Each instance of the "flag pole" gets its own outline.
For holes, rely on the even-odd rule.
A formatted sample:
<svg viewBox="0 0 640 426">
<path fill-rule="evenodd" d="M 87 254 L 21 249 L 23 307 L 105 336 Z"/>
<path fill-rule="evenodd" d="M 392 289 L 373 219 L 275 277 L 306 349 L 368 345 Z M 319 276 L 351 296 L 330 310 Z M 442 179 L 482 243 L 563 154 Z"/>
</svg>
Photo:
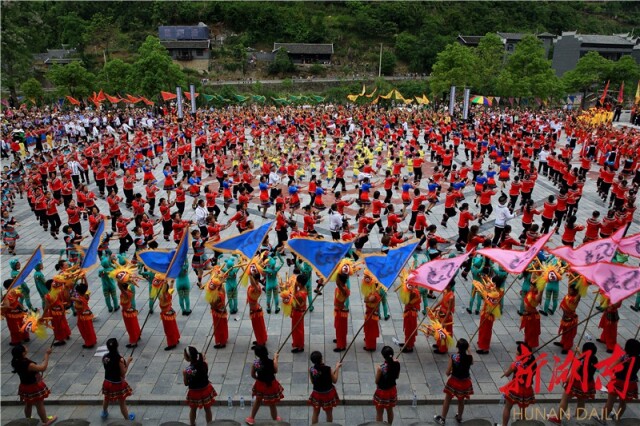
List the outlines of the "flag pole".
<svg viewBox="0 0 640 426">
<path fill-rule="evenodd" d="M 516 275 L 510 284 L 506 289 L 499 299 L 497 304 L 501 303 L 504 298 L 513 285 L 518 279 L 520 275 Z M 472 342 L 475 337 L 478 333 L 483 321 L 486 317 L 481 316 L 479 324 L 476 330 L 473 335 L 469 338 L 469 342 Z M 496 307 L 492 308 L 491 313 L 492 315 L 495 308 Z"/>
<path fill-rule="evenodd" d="M 185 242 L 185 239 L 188 239 L 188 232 L 185 232 L 182 237 L 168 267 L 166 272 L 170 271 L 174 263 L 179 250 Z M 146 325 L 154 307 L 156 302 L 160 295 L 161 289 L 152 300 L 152 304 L 144 320 L 140 330 L 140 336 Z M 137 347 L 137 345 L 132 348 L 130 356 L 132 356 L 134 352 Z M 165 281 L 169 279 L 165 277 Z"/>
<path fill-rule="evenodd" d="M 568 330 L 561 333 L 560 333 L 552 339 L 546 342 L 541 346 L 536 349 L 531 353 L 534 353 L 539 352 L 539 351 L 565 334 L 566 334 L 571 330 Z M 584 323 L 589 321 L 590 319 L 591 318 L 596 316 L 602 314 L 602 312 L 597 312 L 592 314 L 578 323 L 576 327 Z"/>
</svg>

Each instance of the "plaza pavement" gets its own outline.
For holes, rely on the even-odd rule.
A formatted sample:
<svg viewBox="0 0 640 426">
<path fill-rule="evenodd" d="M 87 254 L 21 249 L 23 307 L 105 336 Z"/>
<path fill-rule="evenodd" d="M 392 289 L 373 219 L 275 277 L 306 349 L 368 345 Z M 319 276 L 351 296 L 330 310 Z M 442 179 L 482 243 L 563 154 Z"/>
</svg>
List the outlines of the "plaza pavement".
<svg viewBox="0 0 640 426">
<path fill-rule="evenodd" d="M 182 382 L 182 369 L 187 367 L 181 351 L 189 344 L 202 350 L 211 333 L 212 323 L 209 309 L 196 285 L 195 274 L 191 271 L 192 286 L 191 295 L 193 313 L 189 316 L 176 316 L 181 335 L 179 347 L 171 351 L 163 351 L 166 344 L 158 309 L 148 320 L 127 377 L 134 391 L 130 404 L 152 404 L 143 411 L 154 419 L 185 418 L 186 409 L 173 408 L 184 401 L 186 389 Z M 44 379 L 53 392 L 47 403 L 72 404 L 60 408 L 71 417 L 92 412 L 85 404 L 100 404 L 103 369 L 95 348 L 91 350 L 81 349 L 82 341 L 75 325 L 75 317 L 68 315 L 73 336 L 66 346 L 55 347 Z M 305 317 L 305 353 L 290 354 L 290 340 L 281 352 L 278 379 L 286 390 L 283 410 L 291 412 L 290 418 L 307 423 L 307 408 L 301 407 L 311 391 L 308 375 L 308 356 L 312 350 L 323 351 L 327 365 L 334 365 L 340 354 L 333 353 L 333 284 L 316 301 L 314 311 Z M 392 319 L 380 322 L 381 330 L 377 353 L 364 352 L 362 333 L 346 357 L 337 390 L 349 406 L 336 410 L 353 425 L 371 417 L 375 366 L 382 361 L 379 351 L 385 344 L 400 350 L 392 341 L 396 338 L 403 342 L 402 306 L 395 292 L 390 292 L 388 299 Z M 517 341 L 522 339 L 518 314 L 520 282 L 516 282 L 506 294 L 502 319 L 495 322 L 490 355 L 475 355 L 475 341 L 471 343 L 475 362 L 471 372 L 475 393 L 471 401 L 480 415 L 485 417 L 496 410 L 500 396 L 498 389 L 507 382 L 501 375 L 513 359 Z M 247 307 L 245 288 L 239 287 L 239 312 L 229 317 L 229 341 L 226 348 L 218 350 L 211 347 L 205 355 L 211 368 L 210 379 L 219 393 L 219 402 L 226 406 L 228 399 L 250 401 L 253 381 L 250 377 L 252 330 Z M 415 352 L 401 356 L 402 369 L 398 383 L 399 400 L 409 405 L 415 396 L 420 403 L 440 404 L 448 357 L 431 353 L 432 342 L 419 333 Z M 25 200 L 18 199 L 13 214 L 19 223 L 18 257 L 24 263 L 38 243 L 45 248 L 44 273 L 48 279 L 55 274 L 54 265 L 64 244 L 62 239 L 55 240 L 38 225 Z M 120 312 L 111 313 L 107 311 L 96 269 L 88 277 L 92 294 L 91 307 L 96 317 L 94 321 L 99 347 L 110 337 L 118 338 L 124 350 L 126 333 Z M 9 337 L 3 324 L 1 347 L 1 390 L 3 421 L 14 416 L 21 417 L 17 396 L 18 376 L 11 373 Z M 470 296 L 471 282 L 458 277 L 456 281 L 456 309 L 453 336 L 468 338 L 476 332 L 480 317 L 465 312 Z M 605 213 L 607 208 L 595 192 L 596 171 L 590 171 L 578 212 L 578 223 L 583 224 L 595 209 Z M 272 354 L 291 330 L 290 319 L 264 312 L 269 338 L 268 347 Z M 348 339 L 363 325 L 364 313 L 358 278 L 352 277 Z M 625 301 L 620 311 L 618 343 L 622 344 L 637 333 L 640 315 L 629 308 L 631 301 Z M 429 222 L 438 225 L 438 235 L 451 240 L 457 237 L 457 217 L 449 221 L 447 229 L 439 225 L 444 207 L 441 201 L 427 218 Z M 547 196 L 559 191 L 542 175 L 534 188 L 533 199 L 539 207 Z M 541 343 L 557 335 L 560 311 L 553 316 L 542 317 Z M 146 283 L 143 279 L 136 293 L 141 325 L 148 313 Z M 52 340 L 33 339 L 29 344 L 30 356 L 38 363 Z M 586 318 L 594 296 L 591 290 L 578 307 L 579 319 Z M 561 389 L 557 387 L 551 392 L 543 390 L 536 396 L 541 401 L 558 401 Z M 249 207 L 256 227 L 273 217 L 273 207 L 269 211 L 267 220 L 261 218 L 253 201 Z M 598 316 L 588 323 L 585 338 L 599 337 Z M 378 251 L 380 234 L 374 229 L 364 251 Z M 8 277 L 10 256 L 3 253 L 0 262 L 2 279 Z M 473 204 L 473 187 L 469 186 L 463 191 L 473 213 L 480 209 Z M 40 306 L 40 299 L 30 276 L 28 281 L 34 306 Z M 346 199 L 357 197 L 349 171 Z M 483 234 L 492 234 L 493 216 L 480 227 Z M 400 409 L 402 419 L 415 419 L 411 406 Z M 516 236 L 522 231 L 519 215 L 510 223 Z M 325 216 L 318 226 L 320 233 L 328 237 L 328 220 Z M 541 371 L 542 382 L 548 384 L 552 370 L 547 367 Z M 560 349 L 550 344 L 543 350 L 551 355 L 560 355 Z M 629 235 L 640 231 L 640 222 L 637 217 L 629 229 Z M 194 215 L 188 198 L 184 218 L 191 219 Z M 554 235 L 548 245 L 553 247 L 561 244 L 559 235 Z M 238 231 L 233 226 L 222 232 L 222 237 L 233 235 Z M 434 164 L 426 163 L 423 186 Z M 102 211 L 108 211 L 106 200 L 99 199 L 97 203 Z M 160 248 L 175 246 L 160 238 Z M 309 200 L 305 190 L 301 190 L 302 204 Z M 159 166 L 155 173 L 161 187 L 161 171 Z M 598 344 L 601 360 L 605 354 L 603 345 Z M 560 299 L 566 292 L 566 282 L 561 286 Z M 115 240 L 110 246 L 115 253 L 119 245 Z M 228 217 L 221 213 L 219 221 L 224 224 Z M 400 206 L 399 192 L 392 202 Z M 83 230 L 88 234 L 88 222 L 82 222 Z M 330 191 L 325 203 L 329 205 L 333 198 Z M 165 406 L 162 414 L 152 406 Z M 122 206 L 123 213 L 129 217 L 132 213 Z M 285 265 L 280 272 L 283 276 L 289 271 Z M 428 420 L 436 408 L 428 408 Z M 66 224 L 66 213 L 60 213 L 62 221 Z M 578 233 L 577 241 L 582 242 L 583 233 Z M 234 418 L 243 418 L 244 414 L 234 413 Z M 462 151 L 456 161 L 465 160 Z M 406 230 L 409 216 L 401 227 Z M 136 190 L 142 192 L 142 184 L 138 183 Z M 637 416 L 637 405 L 630 414 Z M 297 215 L 298 223 L 302 224 L 302 215 Z M 349 209 L 350 215 L 355 215 L 356 209 Z M 205 177 L 204 183 L 216 180 Z M 166 196 L 161 190 L 157 198 Z M 275 231 L 270 240 L 275 243 Z M 306 188 L 307 179 L 300 184 Z M 267 305 L 263 294 L 262 305 Z"/>
</svg>

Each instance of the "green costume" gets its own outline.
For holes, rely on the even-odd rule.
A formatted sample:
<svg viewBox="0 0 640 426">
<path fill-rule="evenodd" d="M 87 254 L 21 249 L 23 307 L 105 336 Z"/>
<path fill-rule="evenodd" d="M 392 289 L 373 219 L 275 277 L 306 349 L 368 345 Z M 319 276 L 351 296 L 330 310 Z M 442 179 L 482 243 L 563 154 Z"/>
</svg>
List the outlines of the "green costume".
<svg viewBox="0 0 640 426">
<path fill-rule="evenodd" d="M 238 288 L 237 277 L 236 277 L 238 269 L 236 266 L 237 264 L 238 256 L 233 254 L 230 258 L 226 259 L 224 265 L 222 266 L 222 270 L 224 273 L 228 273 L 225 283 L 225 288 L 227 295 L 230 314 L 236 314 L 238 311 Z"/>
<path fill-rule="evenodd" d="M 300 275 L 305 278 L 305 285 L 307 290 L 309 311 L 313 312 L 314 308 L 312 301 L 313 301 L 312 280 L 313 269 L 307 262 L 301 261 L 296 258 L 295 263 L 300 272 Z M 348 308 L 348 297 L 347 302 L 344 306 Z"/>
<path fill-rule="evenodd" d="M 148 281 L 148 283 L 149 295 L 151 295 L 152 285 L 155 276 L 154 272 L 139 268 L 138 273 L 144 278 Z M 154 311 L 153 307 L 154 309 L 155 300 L 150 296 L 149 296 L 148 303 L 149 309 L 149 313 L 153 313 Z"/>
<path fill-rule="evenodd" d="M 472 280 L 481 281 L 481 277 L 484 272 L 488 262 L 485 257 L 480 255 L 477 255 L 472 258 L 471 263 L 471 268 Z M 473 310 L 474 301 L 476 301 L 475 313 L 479 313 L 479 312 L 483 299 L 482 295 L 478 292 L 472 284 L 471 296 L 469 306 L 466 311 L 470 314 Z"/>
<path fill-rule="evenodd" d="M 271 304 L 272 298 L 275 308 L 275 313 L 280 313 L 279 300 L 278 273 L 284 263 L 279 253 L 277 253 L 276 258 L 270 257 L 268 263 L 264 269 L 266 282 L 267 306 L 267 313 L 271 313 Z"/>
<path fill-rule="evenodd" d="M 545 291 L 545 301 L 543 313 L 550 314 L 554 314 L 557 308 L 558 304 L 559 284 L 559 280 L 548 280 Z M 547 262 L 551 264 L 558 264 L 558 261 L 555 257 L 550 255 L 547 259 Z M 548 309 L 550 304 L 552 305 L 552 309 Z"/>
<path fill-rule="evenodd" d="M 189 278 L 189 265 L 186 260 L 176 280 L 176 290 L 178 294 L 180 307 L 182 311 L 183 315 L 188 315 L 191 313 L 190 302 L 190 292 L 191 284 Z"/>
<path fill-rule="evenodd" d="M 20 303 L 28 308 L 33 311 L 37 310 L 32 306 L 30 298 L 30 290 L 25 281 L 20 286 L 21 293 L 21 297 L 19 299 Z M 20 272 L 18 268 L 19 263 L 19 259 L 11 259 L 9 263 L 11 270 L 11 278 L 14 279 L 18 276 Z"/>
<path fill-rule="evenodd" d="M 117 311 L 120 307 L 117 298 L 116 285 L 114 280 L 109 275 L 114 269 L 109 256 L 104 256 L 101 260 L 102 269 L 100 269 L 98 274 L 101 279 L 103 293 L 109 312 Z"/>
<path fill-rule="evenodd" d="M 508 274 L 506 270 L 502 268 L 499 264 L 493 263 L 492 267 L 493 271 L 493 276 L 492 280 L 498 290 L 504 290 L 505 285 Z M 504 300 L 503 296 L 500 300 L 500 304 L 501 310 L 503 310 Z"/>
<path fill-rule="evenodd" d="M 34 279 L 37 291 L 41 297 L 42 301 L 42 305 L 43 311 L 45 306 L 45 297 L 49 290 L 47 289 L 46 284 L 46 279 L 42 271 L 43 267 L 42 263 L 38 263 L 35 268 L 37 270 L 34 274 Z"/>
</svg>

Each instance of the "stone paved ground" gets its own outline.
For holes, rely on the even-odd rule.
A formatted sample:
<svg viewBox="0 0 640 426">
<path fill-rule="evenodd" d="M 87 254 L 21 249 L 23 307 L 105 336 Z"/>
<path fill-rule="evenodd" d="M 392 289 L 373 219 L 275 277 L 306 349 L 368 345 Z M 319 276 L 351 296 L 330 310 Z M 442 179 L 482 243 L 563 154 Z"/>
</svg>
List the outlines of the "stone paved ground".
<svg viewBox="0 0 640 426">
<path fill-rule="evenodd" d="M 136 413 L 136 421 L 140 421 L 145 426 L 158 426 L 165 422 L 180 421 L 188 424 L 189 408 L 178 406 L 154 405 L 137 406 L 129 405 L 130 412 Z M 47 407 L 49 415 L 56 415 L 61 419 L 86 419 L 93 425 L 106 425 L 120 416 L 117 406 L 111 406 L 110 416 L 106 421 L 100 418 L 101 407 L 97 405 L 65 406 L 52 406 Z M 395 408 L 394 425 L 407 426 L 419 422 L 433 423 L 433 416 L 440 413 L 440 405 L 419 405 L 415 408 L 410 405 L 402 405 Z M 338 425 L 357 425 L 375 420 L 375 408 L 371 405 L 347 405 L 334 408 L 334 422 Z M 485 405 L 472 403 L 466 405 L 463 419 L 486 419 L 495 424 L 501 422 L 503 406 L 498 404 Z M 311 408 L 304 406 L 280 406 L 277 411 L 279 415 L 293 426 L 301 426 L 310 424 Z M 214 420 L 230 419 L 243 423 L 250 411 L 249 402 L 243 410 L 237 404 L 232 408 L 228 408 L 226 403 L 213 409 Z M 558 409 L 556 404 L 535 404 L 535 408 L 530 408 L 524 413 L 527 419 L 543 420 L 546 415 Z M 23 417 L 21 406 L 3 407 L 2 418 L 3 426 L 10 419 Z M 566 425 L 597 426 L 595 415 L 590 418 L 570 419 Z M 640 418 L 640 406 L 631 404 L 627 409 L 624 418 L 636 419 Z M 268 410 L 262 407 L 255 418 L 257 422 L 271 419 Z M 453 406 L 449 412 L 447 424 L 456 424 L 454 417 L 456 410 Z M 602 402 L 586 405 L 589 412 L 593 409 L 598 411 L 602 409 Z M 201 410 L 196 421 L 198 425 L 205 425 L 204 414 Z M 571 415 L 575 415 L 574 405 L 571 409 Z M 514 411 L 511 416 L 520 416 Z M 325 418 L 321 414 L 320 421 Z"/>
<path fill-rule="evenodd" d="M 159 404 L 176 404 L 183 400 L 185 392 L 180 371 L 186 366 L 182 358 L 182 348 L 190 344 L 202 349 L 212 329 L 211 316 L 198 288 L 194 284 L 191 293 L 193 313 L 190 317 L 178 316 L 177 320 L 182 336 L 178 349 L 166 353 L 163 329 L 157 313 L 151 316 L 142 334 L 142 340 L 127 378 L 135 391 L 131 400 Z M 75 327 L 75 317 L 69 316 L 72 338 L 68 345 L 54 349 L 45 379 L 52 391 L 51 401 L 98 403 L 103 376 L 100 360 L 93 350 L 83 350 L 81 338 Z M 210 348 L 206 356 L 212 369 L 211 378 L 223 401 L 230 395 L 237 401 L 241 396 L 248 400 L 253 382 L 250 377 L 252 329 L 245 302 L 245 289 L 240 287 L 240 311 L 229 319 L 230 341 L 224 350 Z M 331 366 L 339 357 L 332 352 L 334 339 L 332 292 L 328 292 L 316 301 L 316 310 L 305 318 L 306 336 L 305 353 L 291 355 L 289 341 L 281 354 L 278 378 L 285 388 L 286 399 L 293 402 L 305 400 L 311 390 L 307 374 L 309 352 L 321 350 Z M 494 325 L 491 354 L 476 358 L 472 373 L 476 399 L 494 403 L 499 399 L 498 388 L 506 383 L 501 376 L 515 354 L 515 341 L 522 338 L 517 313 L 519 283 L 506 294 L 503 318 Z M 398 383 L 399 399 L 409 402 L 415 392 L 419 400 L 440 400 L 448 357 L 432 354 L 431 342 L 419 335 L 416 352 L 401 356 L 402 370 Z M 344 372 L 338 385 L 339 393 L 350 401 L 368 405 L 374 388 L 374 368 L 381 360 L 379 353 L 372 354 L 363 350 L 363 338 L 361 334 L 345 359 Z M 13 213 L 21 224 L 18 257 L 24 262 L 37 244 L 43 244 L 45 249 L 44 272 L 48 279 L 54 275 L 53 266 L 64 243 L 54 240 L 37 225 L 25 202 L 19 200 Z M 103 345 L 109 337 L 116 337 L 124 344 L 126 334 L 120 313 L 108 314 L 100 287 L 99 279 L 95 270 L 89 276 L 98 345 Z M 464 309 L 469 301 L 471 282 L 457 278 L 457 307 L 454 326 L 454 336 L 468 338 L 476 331 L 480 316 L 466 314 Z M 17 401 L 18 378 L 8 367 L 11 359 L 7 329 L 2 325 L 1 392 L 3 405 Z M 381 333 L 377 349 L 397 338 L 402 340 L 402 306 L 394 292 L 389 294 L 391 320 L 380 322 Z M 593 210 L 606 211 L 595 190 L 595 172 L 591 172 L 585 188 L 578 213 L 578 223 L 584 223 Z M 290 330 L 290 321 L 279 315 L 265 313 L 270 351 L 274 352 Z M 619 344 L 637 334 L 640 315 L 630 309 L 628 300 L 620 311 Z M 349 323 L 349 340 L 363 323 L 363 306 L 358 281 L 353 280 Z M 557 334 L 559 318 L 559 313 L 542 319 L 541 341 L 545 342 Z M 534 189 L 533 199 L 539 204 L 550 194 L 558 191 L 542 176 Z M 31 354 L 37 362 L 51 342 L 34 339 L 29 345 Z M 148 294 L 141 285 L 137 298 L 140 322 L 146 318 Z M 456 221 L 450 221 L 449 228 L 439 227 L 438 233 L 445 238 L 456 239 Z M 353 408 L 355 422 L 371 418 L 370 407 Z M 589 293 L 577 311 L 581 319 L 586 317 L 594 295 Z M 307 422 L 306 408 L 290 407 L 292 418 Z M 439 223 L 444 208 L 441 202 L 427 219 L 432 223 Z M 378 233 L 374 231 L 365 249 L 376 251 L 380 246 Z M 589 322 L 586 336 L 599 336 L 597 317 Z M 90 413 L 89 407 L 59 407 L 69 414 Z M 1 264 L 3 277 L 8 276 L 8 255 L 2 254 Z M 464 191 L 473 212 L 478 210 L 473 204 L 473 188 Z M 556 400 L 559 396 L 557 388 L 553 393 L 543 392 L 539 398 Z M 4 407 L 2 417 L 8 416 L 19 415 L 18 409 Z M 29 277 L 34 305 L 39 307 L 40 299 Z M 253 219 L 257 226 L 264 222 L 252 204 Z M 521 231 L 519 216 L 511 222 L 516 236 Z M 493 220 L 482 225 L 482 233 L 489 234 L 493 229 Z M 640 232 L 640 222 L 636 219 L 629 230 L 630 234 Z M 328 235 L 328 220 L 324 219 L 319 226 L 320 232 Z M 552 371 L 548 368 L 542 371 L 543 382 L 547 383 Z M 544 350 L 559 356 L 559 349 L 551 345 Z M 549 246 L 560 245 L 560 236 L 553 236 Z M 159 412 L 150 408 L 145 413 L 160 418 Z M 348 199 L 358 195 L 350 184 Z M 337 411 L 351 417 L 351 407 Z M 186 220 L 194 215 L 187 202 Z M 236 231 L 232 227 L 222 233 L 225 237 Z M 99 207 L 106 211 L 106 201 L 98 200 Z M 179 413 L 172 407 L 166 407 L 165 413 Z M 161 240 L 161 247 L 174 247 Z M 406 419 L 416 418 L 407 410 Z M 430 175 L 431 166 L 427 165 L 426 177 Z M 222 214 L 219 219 L 224 223 L 227 218 Z M 89 224 L 82 222 L 85 232 Z M 185 418 L 185 409 L 178 417 Z M 495 410 L 484 406 L 477 409 Z M 305 193 L 302 202 L 309 200 Z M 561 296 L 567 291 L 563 285 Z M 60 215 L 65 224 L 65 213 Z M 111 248 L 117 250 L 117 241 Z M 280 273 L 286 273 L 286 265 Z"/>
</svg>

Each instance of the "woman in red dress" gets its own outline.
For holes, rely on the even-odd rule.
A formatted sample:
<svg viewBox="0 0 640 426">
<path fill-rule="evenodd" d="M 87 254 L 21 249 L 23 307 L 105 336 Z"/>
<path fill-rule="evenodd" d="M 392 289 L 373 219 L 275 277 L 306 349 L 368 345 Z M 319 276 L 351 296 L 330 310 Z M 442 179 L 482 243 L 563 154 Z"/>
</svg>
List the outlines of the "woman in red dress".
<svg viewBox="0 0 640 426">
<path fill-rule="evenodd" d="M 540 304 L 542 297 L 542 293 L 534 284 L 524 298 L 524 312 L 521 318 L 521 322 L 520 329 L 524 331 L 524 340 L 530 348 L 536 348 L 539 344 L 539 338 L 541 330 L 540 325 L 540 315 L 536 307 Z"/>
<path fill-rule="evenodd" d="M 377 287 L 377 283 L 373 277 L 365 270 L 362 287 L 362 292 L 364 296 L 365 306 L 364 340 L 364 350 L 371 352 L 376 351 L 377 339 L 379 335 L 379 313 L 378 308 L 380 304 L 382 297 Z"/>
<path fill-rule="evenodd" d="M 469 343 L 464 339 L 459 339 L 456 345 L 458 352 L 450 356 L 447 372 L 448 379 L 444 388 L 445 398 L 442 408 L 441 415 L 434 416 L 434 420 L 441 426 L 445 425 L 446 419 L 451 401 L 455 397 L 458 401 L 458 411 L 455 418 L 458 423 L 461 422 L 465 404 L 465 399 L 469 399 L 473 392 L 473 386 L 470 377 L 470 369 L 473 364 L 473 357 L 468 353 Z"/>
<path fill-rule="evenodd" d="M 50 317 L 52 327 L 54 331 L 54 341 L 53 346 L 60 346 L 66 344 L 66 340 L 70 339 L 71 333 L 66 316 L 64 292 L 65 294 L 65 284 L 62 280 L 60 275 L 56 275 L 53 280 L 47 280 L 45 284 L 49 292 L 45 297 L 44 317 Z"/>
<path fill-rule="evenodd" d="M 45 352 L 44 362 L 38 365 L 27 357 L 27 348 L 21 344 L 17 344 L 12 350 L 12 358 L 11 365 L 15 373 L 19 374 L 20 382 L 18 392 L 21 401 L 25 403 L 24 413 L 26 418 L 31 418 L 33 405 L 35 406 L 38 415 L 44 426 L 49 426 L 57 420 L 57 416 L 47 416 L 46 410 L 44 404 L 44 399 L 50 395 L 50 391 L 42 379 L 42 373 L 47 369 L 49 359 L 52 349 L 48 348 Z"/>
<path fill-rule="evenodd" d="M 265 405 L 269 406 L 272 420 L 277 421 L 281 420 L 277 413 L 277 404 L 284 398 L 283 391 L 284 389 L 275 377 L 278 371 L 278 353 L 275 354 L 273 360 L 269 359 L 267 347 L 257 344 L 254 348 L 254 352 L 257 358 L 252 365 L 251 370 L 251 375 L 255 380 L 251 395 L 255 397 L 250 416 L 244 420 L 247 424 L 252 425 L 255 423 L 254 419 L 261 405 Z"/>
<path fill-rule="evenodd" d="M 247 304 L 249 305 L 250 313 L 250 317 L 255 336 L 254 345 L 258 345 L 265 346 L 268 338 L 262 309 L 259 301 L 261 296 L 262 291 L 261 286 L 259 281 L 251 276 L 249 278 L 249 285 L 247 288 Z"/>
<path fill-rule="evenodd" d="M 404 317 L 403 329 L 405 337 L 405 341 L 402 347 L 402 352 L 409 353 L 413 352 L 417 334 L 418 312 L 420 310 L 421 298 L 419 291 L 414 285 L 410 284 L 405 280 L 400 290 L 400 295 L 401 301 L 405 304 L 403 317 Z"/>
<path fill-rule="evenodd" d="M 334 370 L 324 364 L 322 354 L 318 351 L 313 351 L 309 359 L 313 365 L 309 370 L 310 377 L 313 387 L 313 391 L 310 396 L 308 402 L 313 408 L 311 424 L 317 424 L 321 408 L 326 414 L 326 422 L 333 422 L 333 408 L 337 406 L 340 401 L 334 385 L 337 381 L 339 377 L 339 372 L 342 365 L 338 360 Z"/>
<path fill-rule="evenodd" d="M 438 319 L 439 321 L 447 332 L 449 336 L 453 336 L 453 316 L 455 309 L 455 293 L 453 289 L 454 281 L 452 280 L 442 294 L 442 298 L 439 303 L 433 307 L 433 311 L 437 313 Z M 447 339 L 439 339 L 437 342 L 437 347 L 434 353 L 439 354 L 445 354 L 448 352 Z"/>
<path fill-rule="evenodd" d="M 167 343 L 165 350 L 170 350 L 176 347 L 179 342 L 180 334 L 176 321 L 176 313 L 173 309 L 172 304 L 172 298 L 173 288 L 169 289 L 168 283 L 163 274 L 155 274 L 152 284 L 152 289 L 150 295 L 152 299 L 158 298 L 160 310 L 160 315 L 166 337 Z"/>
<path fill-rule="evenodd" d="M 211 278 L 205 289 L 205 299 L 210 305 L 212 317 L 215 343 L 214 348 L 219 349 L 225 348 L 228 338 L 228 317 L 226 309 L 226 293 L 223 285 L 226 275 L 217 264 L 212 270 Z"/>
<path fill-rule="evenodd" d="M 140 339 L 141 332 L 138 317 L 138 312 L 132 305 L 134 294 L 131 288 L 134 284 L 131 283 L 131 275 L 135 267 L 125 265 L 115 268 L 109 275 L 116 280 L 120 291 L 120 305 L 122 309 L 122 314 L 126 329 L 129 336 L 129 343 L 125 346 L 128 348 L 133 348 L 137 347 L 137 343 Z"/>
<path fill-rule="evenodd" d="M 87 294 L 88 286 L 86 282 L 83 282 L 76 285 L 76 296 L 72 298 L 77 316 L 77 327 L 84 341 L 83 348 L 88 349 L 94 347 L 97 342 L 97 339 L 93 324 L 93 314 L 89 306 L 89 295 Z"/>
<path fill-rule="evenodd" d="M 19 301 L 21 294 L 19 290 L 19 285 L 9 290 L 2 302 L 2 316 L 6 318 L 8 327 L 10 334 L 10 345 L 15 346 L 30 340 L 28 332 L 21 330 L 24 319 L 26 315 L 23 306 Z M 4 289 L 9 289 L 9 286 L 13 283 L 14 279 L 8 279 L 3 282 Z"/>
<path fill-rule="evenodd" d="M 304 352 L 304 341 L 305 337 L 304 320 L 304 315 L 307 309 L 307 293 L 303 275 L 298 275 L 296 278 L 292 302 L 293 306 L 291 314 L 292 340 L 292 353 Z"/>
</svg>

